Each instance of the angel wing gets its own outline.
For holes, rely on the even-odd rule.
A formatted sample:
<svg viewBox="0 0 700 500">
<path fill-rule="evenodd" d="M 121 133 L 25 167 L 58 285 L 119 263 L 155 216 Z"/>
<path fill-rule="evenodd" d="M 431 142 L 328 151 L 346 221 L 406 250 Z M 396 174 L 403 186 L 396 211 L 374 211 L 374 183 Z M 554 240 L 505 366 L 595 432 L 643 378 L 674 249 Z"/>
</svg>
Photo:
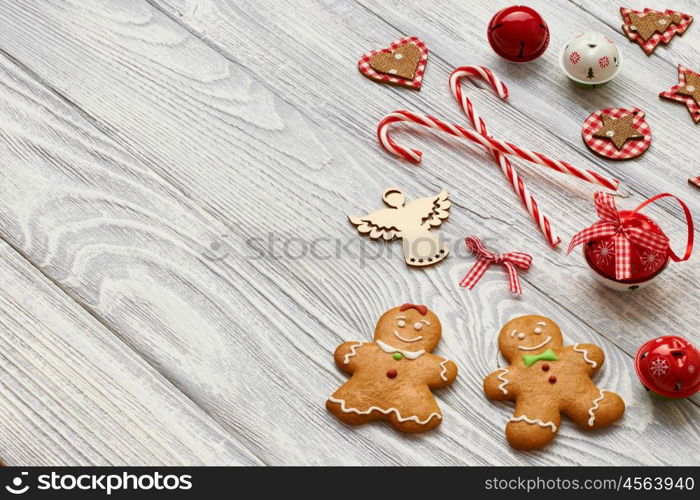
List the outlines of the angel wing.
<svg viewBox="0 0 700 500">
<path fill-rule="evenodd" d="M 406 215 L 416 222 L 416 224 L 429 227 L 438 227 L 449 215 L 449 210 L 451 206 L 451 201 L 449 201 L 447 192 L 444 188 L 437 196 L 416 199 L 405 206 Z"/>
<path fill-rule="evenodd" d="M 391 240 L 401 232 L 396 226 L 397 218 L 397 210 L 393 208 L 389 209 L 382 209 L 362 217 L 356 217 L 348 216 L 349 221 L 356 226 L 359 233 L 364 235 L 368 233 L 371 238 L 376 239 L 382 238 L 387 241 Z"/>
</svg>

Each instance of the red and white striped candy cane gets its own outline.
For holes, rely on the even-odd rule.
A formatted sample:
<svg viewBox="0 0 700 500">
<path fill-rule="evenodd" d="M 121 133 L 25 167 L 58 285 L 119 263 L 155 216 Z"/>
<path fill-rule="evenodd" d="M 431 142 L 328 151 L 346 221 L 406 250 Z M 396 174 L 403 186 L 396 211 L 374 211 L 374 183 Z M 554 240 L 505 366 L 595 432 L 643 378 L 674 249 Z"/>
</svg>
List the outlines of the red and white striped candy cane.
<svg viewBox="0 0 700 500">
<path fill-rule="evenodd" d="M 440 130 L 454 136 L 470 140 L 487 148 L 514 155 L 529 161 L 601 186 L 614 190 L 618 187 L 619 181 L 601 175 L 589 170 L 580 169 L 568 163 L 552 159 L 541 153 L 534 152 L 507 142 L 498 140 L 467 129 L 458 125 L 443 121 L 433 116 L 401 110 L 387 114 L 378 125 L 378 138 L 383 147 L 390 152 L 413 163 L 420 163 L 422 152 L 414 149 L 404 148 L 395 143 L 388 133 L 389 126 L 397 122 L 411 122 L 430 128 Z"/>
<path fill-rule="evenodd" d="M 508 96 L 508 89 L 489 69 L 479 66 L 464 66 L 454 70 L 450 75 L 449 84 L 452 92 L 475 129 L 484 136 L 488 136 L 488 130 L 485 123 L 475 110 L 470 99 L 462 92 L 461 79 L 468 77 L 479 77 L 488 82 L 498 97 L 505 100 Z M 497 150 L 491 149 L 491 153 L 514 190 L 552 247 L 558 245 L 561 241 L 560 237 L 554 232 L 548 219 L 540 210 L 536 199 L 531 195 L 514 167 L 505 154 Z"/>
</svg>

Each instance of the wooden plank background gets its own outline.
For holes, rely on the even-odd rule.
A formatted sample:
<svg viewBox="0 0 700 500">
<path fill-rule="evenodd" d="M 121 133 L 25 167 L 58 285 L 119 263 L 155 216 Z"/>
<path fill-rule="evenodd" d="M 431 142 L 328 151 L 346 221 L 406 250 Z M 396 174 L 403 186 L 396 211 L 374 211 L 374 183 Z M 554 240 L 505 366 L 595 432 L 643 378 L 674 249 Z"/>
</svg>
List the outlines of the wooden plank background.
<svg viewBox="0 0 700 500">
<path fill-rule="evenodd" d="M 700 64 L 700 30 L 697 25 L 649 58 L 622 36 L 616 2 L 537 2 L 552 31 L 551 48 L 533 64 L 513 65 L 494 56 L 484 37 L 490 15 L 511 2 L 360 0 L 249 1 L 139 0 L 108 2 L 0 0 L 0 238 L 0 330 L 2 390 L 0 394 L 0 456 L 10 464 L 553 464 L 699 464 L 700 398 L 673 402 L 650 399 L 635 377 L 631 358 L 643 340 L 673 332 L 697 342 L 698 260 L 669 268 L 653 287 L 624 295 L 597 286 L 580 256 L 548 248 L 485 151 L 429 133 L 402 133 L 396 137 L 425 151 L 422 167 L 410 167 L 378 148 L 373 135 L 380 117 L 396 108 L 423 111 L 457 122 L 464 121 L 446 86 L 448 73 L 459 64 L 482 64 L 491 68 L 510 86 L 510 101 L 502 103 L 481 86 L 470 91 L 494 135 L 621 179 L 620 206 L 632 207 L 651 195 L 665 190 L 680 196 L 700 215 L 700 195 L 685 180 L 700 173 L 698 130 L 682 106 L 657 99 L 658 92 L 676 83 L 676 63 Z M 512 317 L 529 313 L 547 314 L 560 324 L 568 341 L 600 343 L 609 358 L 596 382 L 621 394 L 629 407 L 622 422 L 590 435 L 564 421 L 558 440 L 542 451 L 523 453 L 508 448 L 502 432 L 513 406 L 486 401 L 480 381 L 500 363 L 495 339 L 500 326 Z M 351 429 L 325 413 L 324 400 L 346 378 L 333 367 L 332 352 L 341 341 L 368 339 L 381 312 L 406 301 L 427 303 L 442 319 L 445 334 L 437 352 L 458 362 L 458 382 L 437 394 L 446 418 L 442 427 L 421 436 L 403 436 L 378 423 Z M 448 190 L 455 206 L 441 229 L 454 254 L 440 266 L 418 271 L 405 268 L 398 244 L 384 245 L 358 238 L 344 216 L 379 208 L 382 188 L 399 184 L 411 198 Z M 580 141 L 581 124 L 591 111 L 607 106 L 637 106 L 646 110 L 654 133 L 653 147 L 637 160 L 615 164 L 592 155 Z M 576 31 L 606 33 L 624 50 L 625 67 L 614 83 L 590 93 L 573 88 L 557 68 L 556 53 Z M 421 92 L 377 85 L 355 71 L 358 55 L 408 34 L 420 36 L 432 50 Z M 521 173 L 565 241 L 594 220 L 591 186 L 540 168 L 522 165 Z M 503 270 L 491 269 L 472 293 L 456 285 L 472 262 L 461 247 L 463 236 L 475 232 L 494 248 L 529 251 L 536 261 L 524 278 L 525 295 L 512 298 Z M 684 241 L 682 216 L 671 203 L 650 209 L 678 246 Z M 700 15 L 690 0 L 674 2 L 677 9 Z M 653 0 L 630 7 L 669 7 Z"/>
</svg>

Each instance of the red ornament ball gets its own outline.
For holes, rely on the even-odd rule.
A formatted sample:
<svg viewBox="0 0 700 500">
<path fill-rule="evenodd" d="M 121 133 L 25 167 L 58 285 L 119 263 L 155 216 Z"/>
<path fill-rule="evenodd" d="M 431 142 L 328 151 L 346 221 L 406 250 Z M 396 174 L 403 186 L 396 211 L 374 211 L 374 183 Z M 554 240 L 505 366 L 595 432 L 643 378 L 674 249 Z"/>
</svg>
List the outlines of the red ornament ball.
<svg viewBox="0 0 700 500">
<path fill-rule="evenodd" d="M 639 349 L 635 357 L 635 368 L 638 376 L 646 388 L 660 395 L 671 398 L 685 398 L 691 396 L 700 390 L 700 353 L 684 338 L 677 336 L 663 336 L 647 342 Z"/>
<path fill-rule="evenodd" d="M 510 6 L 496 13 L 491 20 L 488 27 L 488 41 L 494 51 L 500 56 L 510 61 L 517 62 L 527 62 L 535 59 L 544 53 L 548 46 L 550 37 L 548 26 L 538 12 L 528 6 Z"/>
<path fill-rule="evenodd" d="M 605 239 L 590 241 L 584 245 L 584 253 L 587 263 L 607 285 L 619 289 L 634 289 L 646 284 L 661 273 L 667 266 L 670 257 L 668 252 L 661 254 L 632 243 L 630 244 L 631 260 L 631 278 L 624 280 L 616 280 L 615 273 L 616 250 L 613 236 Z M 643 214 L 622 209 L 619 213 L 626 226 L 639 228 L 645 232 L 664 235 L 660 227 L 651 219 Z"/>
</svg>

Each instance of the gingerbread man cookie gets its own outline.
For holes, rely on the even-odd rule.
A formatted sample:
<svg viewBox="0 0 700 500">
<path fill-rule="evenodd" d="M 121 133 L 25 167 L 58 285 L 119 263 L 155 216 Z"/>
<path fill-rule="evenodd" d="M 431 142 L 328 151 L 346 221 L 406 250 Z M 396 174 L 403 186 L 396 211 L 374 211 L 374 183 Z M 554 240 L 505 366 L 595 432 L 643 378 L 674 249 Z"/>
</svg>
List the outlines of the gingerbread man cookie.
<svg viewBox="0 0 700 500">
<path fill-rule="evenodd" d="M 541 448 L 553 440 L 560 426 L 560 415 L 562 412 L 583 429 L 590 430 L 606 426 L 620 418 L 626 406 L 620 396 L 610 391 L 598 389 L 590 377 L 600 369 L 604 361 L 604 354 L 598 346 L 591 344 L 578 344 L 563 346 L 562 334 L 557 324 L 545 317 L 530 315 L 513 319 L 504 326 L 499 335 L 499 349 L 510 365 L 491 374 L 484 381 L 484 391 L 491 400 L 515 400 L 515 413 L 506 426 L 506 436 L 511 446 L 525 451 Z"/>
<path fill-rule="evenodd" d="M 373 342 L 345 342 L 336 349 L 334 356 L 337 367 L 353 376 L 326 401 L 326 408 L 344 423 L 359 424 L 374 420 L 387 420 L 401 432 L 422 432 L 438 426 L 442 420 L 442 414 L 430 390 L 447 386 L 455 380 L 458 370 L 454 363 L 431 353 L 441 338 L 441 324 L 436 315 L 424 305 L 405 304 L 389 310 L 382 315 L 376 326 Z"/>
</svg>

